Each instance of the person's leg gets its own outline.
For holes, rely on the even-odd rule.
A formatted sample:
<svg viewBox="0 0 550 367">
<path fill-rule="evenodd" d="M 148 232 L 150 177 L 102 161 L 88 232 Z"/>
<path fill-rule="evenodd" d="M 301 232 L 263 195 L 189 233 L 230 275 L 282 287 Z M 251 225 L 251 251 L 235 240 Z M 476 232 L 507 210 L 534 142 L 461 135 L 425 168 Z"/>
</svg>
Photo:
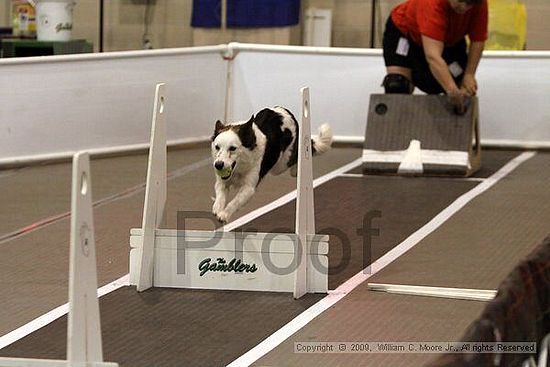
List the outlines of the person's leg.
<svg viewBox="0 0 550 367">
<path fill-rule="evenodd" d="M 394 66 L 386 67 L 387 73 L 382 83 L 386 94 L 410 94 L 414 91 L 414 86 L 411 82 L 411 70 L 407 68 Z"/>
<path fill-rule="evenodd" d="M 387 74 L 384 79 L 382 85 L 385 89 L 385 93 L 393 93 L 410 94 L 414 90 L 414 86 L 411 81 L 411 73 L 410 62 L 408 59 L 409 45 L 410 43 L 407 39 L 398 29 L 389 16 L 383 36 L 383 53 Z"/>
</svg>

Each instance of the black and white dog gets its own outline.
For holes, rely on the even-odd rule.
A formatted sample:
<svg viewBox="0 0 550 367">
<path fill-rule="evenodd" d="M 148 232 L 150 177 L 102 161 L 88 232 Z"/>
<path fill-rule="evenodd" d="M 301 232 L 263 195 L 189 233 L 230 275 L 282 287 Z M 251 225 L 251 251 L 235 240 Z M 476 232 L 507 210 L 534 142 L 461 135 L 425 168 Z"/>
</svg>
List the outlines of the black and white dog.
<svg viewBox="0 0 550 367">
<path fill-rule="evenodd" d="M 286 109 L 280 106 L 272 108 L 266 108 L 254 115 L 246 122 L 238 122 L 225 125 L 217 120 L 211 146 L 212 150 L 213 163 L 216 174 L 215 192 L 216 196 L 212 211 L 220 222 L 226 223 L 230 217 L 252 197 L 258 184 L 268 172 L 275 175 L 281 174 L 291 167 L 295 176 L 298 150 L 298 124 L 292 113 Z M 318 136 L 312 139 L 312 149 L 314 154 L 320 154 L 329 150 L 332 142 L 332 133 L 329 125 L 325 124 L 320 127 Z M 226 202 L 230 189 L 236 189 L 235 197 L 226 205 Z"/>
</svg>

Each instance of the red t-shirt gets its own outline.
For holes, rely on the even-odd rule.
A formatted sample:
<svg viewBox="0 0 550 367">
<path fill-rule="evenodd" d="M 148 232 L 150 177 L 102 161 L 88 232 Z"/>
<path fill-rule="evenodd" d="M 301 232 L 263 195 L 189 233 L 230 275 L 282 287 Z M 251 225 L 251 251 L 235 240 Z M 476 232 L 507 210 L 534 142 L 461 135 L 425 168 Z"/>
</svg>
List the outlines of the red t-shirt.
<svg viewBox="0 0 550 367">
<path fill-rule="evenodd" d="M 393 21 L 399 30 L 417 44 L 421 46 L 421 34 L 433 39 L 441 41 L 447 46 L 452 45 L 462 40 L 467 34 L 472 42 L 481 42 L 487 39 L 488 8 L 487 0 L 483 0 L 480 4 L 475 5 L 463 14 L 459 14 L 455 12 L 447 0 L 409 0 L 399 5 L 392 11 L 391 16 Z"/>
</svg>

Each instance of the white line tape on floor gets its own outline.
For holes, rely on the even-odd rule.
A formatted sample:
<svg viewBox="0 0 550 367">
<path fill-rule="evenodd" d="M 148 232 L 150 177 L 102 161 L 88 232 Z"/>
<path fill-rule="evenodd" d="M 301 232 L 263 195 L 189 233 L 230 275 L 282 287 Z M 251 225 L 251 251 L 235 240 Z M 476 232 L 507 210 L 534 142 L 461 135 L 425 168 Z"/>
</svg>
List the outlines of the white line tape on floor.
<svg viewBox="0 0 550 367">
<path fill-rule="evenodd" d="M 279 207 L 280 207 L 296 198 L 296 190 L 289 193 L 270 203 L 251 212 L 224 226 L 223 231 L 230 231 L 243 225 Z M 359 158 L 329 173 L 318 178 L 313 181 L 313 188 L 317 187 L 360 165 L 363 161 Z"/>
<path fill-rule="evenodd" d="M 521 164 L 534 156 L 536 152 L 524 152 L 509 162 L 498 171 L 478 185 L 458 198 L 429 222 L 411 235 L 404 241 L 377 260 L 367 268 L 362 270 L 318 302 L 292 320 L 256 346 L 231 363 L 227 367 L 238 367 L 250 365 L 268 353 L 330 307 L 334 305 L 367 279 L 385 267 L 414 246 L 440 226 L 469 202 L 487 190 L 515 169 Z"/>
<path fill-rule="evenodd" d="M 0 349 L 9 345 L 45 326 L 68 313 L 68 303 L 56 308 L 24 325 L 0 337 Z M 256 218 L 289 202 L 296 198 L 296 189 L 271 203 L 249 213 L 226 225 L 223 230 L 229 231 L 245 224 Z M 356 167 L 362 162 L 360 158 L 348 164 L 314 180 L 314 188 L 336 177 L 340 174 Z M 129 273 L 119 279 L 98 289 L 98 297 L 105 295 L 129 284 Z M 187 171 L 178 170 L 174 172 L 176 176 L 180 176 Z M 202 161 L 198 163 L 202 164 Z"/>
<path fill-rule="evenodd" d="M 22 326 L 0 337 L 0 349 L 1 349 L 38 330 L 68 313 L 68 303 L 67 303 L 58 307 Z M 128 274 L 98 289 L 98 297 L 100 297 L 124 286 L 129 285 L 129 276 Z"/>
<path fill-rule="evenodd" d="M 70 211 L 45 218 L 44 218 L 34 223 L 18 229 L 9 233 L 0 235 L 0 245 L 35 231 L 46 227 L 59 221 L 70 217 Z M 145 190 L 145 182 L 144 182 L 98 200 L 93 203 L 93 207 L 96 208 L 111 203 L 115 201 L 124 199 L 139 193 Z M 167 180 L 169 180 L 180 177 L 201 167 L 209 165 L 211 161 L 211 158 L 205 158 L 205 159 L 172 171 L 167 174 Z"/>
</svg>

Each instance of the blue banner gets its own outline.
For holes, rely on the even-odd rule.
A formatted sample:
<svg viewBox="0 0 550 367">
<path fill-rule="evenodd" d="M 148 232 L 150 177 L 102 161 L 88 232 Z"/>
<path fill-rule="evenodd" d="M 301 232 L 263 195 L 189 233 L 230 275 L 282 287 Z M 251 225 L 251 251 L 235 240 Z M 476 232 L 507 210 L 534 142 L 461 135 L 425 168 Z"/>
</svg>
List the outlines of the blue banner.
<svg viewBox="0 0 550 367">
<path fill-rule="evenodd" d="M 291 26 L 299 23 L 300 5 L 300 0 L 227 0 L 227 27 L 272 27 Z M 221 0 L 193 0 L 193 7 L 191 23 L 192 27 L 219 28 L 221 25 Z"/>
</svg>

